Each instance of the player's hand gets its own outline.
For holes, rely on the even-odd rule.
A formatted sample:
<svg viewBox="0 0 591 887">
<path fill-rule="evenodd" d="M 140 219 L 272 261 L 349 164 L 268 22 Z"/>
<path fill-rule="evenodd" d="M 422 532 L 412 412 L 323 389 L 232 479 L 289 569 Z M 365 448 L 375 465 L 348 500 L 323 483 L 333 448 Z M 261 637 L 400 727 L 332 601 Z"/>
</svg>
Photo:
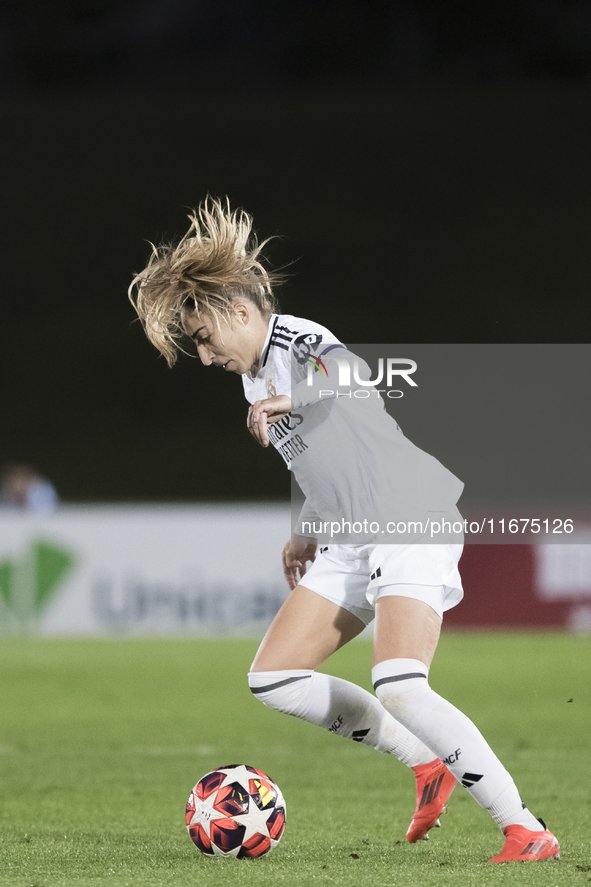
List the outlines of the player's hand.
<svg viewBox="0 0 591 887">
<path fill-rule="evenodd" d="M 316 555 L 317 543 L 312 541 L 300 543 L 295 543 L 290 540 L 285 546 L 282 553 L 282 561 L 284 574 L 290 589 L 293 590 L 298 584 L 301 578 L 305 575 L 307 562 L 314 562 Z"/>
<path fill-rule="evenodd" d="M 286 395 L 276 395 L 276 396 L 255 402 L 249 409 L 247 421 L 248 430 L 263 447 L 269 446 L 269 440 L 267 430 L 267 426 L 282 419 L 291 411 L 293 407 L 291 399 Z"/>
</svg>

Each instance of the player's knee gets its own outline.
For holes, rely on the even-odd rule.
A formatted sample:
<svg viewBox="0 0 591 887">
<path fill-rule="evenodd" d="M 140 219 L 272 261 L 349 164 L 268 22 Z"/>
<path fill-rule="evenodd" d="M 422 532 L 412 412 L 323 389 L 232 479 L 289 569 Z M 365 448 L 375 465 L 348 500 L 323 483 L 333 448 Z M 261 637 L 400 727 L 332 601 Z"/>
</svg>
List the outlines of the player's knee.
<svg viewBox="0 0 591 887">
<path fill-rule="evenodd" d="M 402 659 L 398 660 L 393 659 L 379 664 L 371 671 L 376 695 L 383 706 L 393 717 L 404 723 L 406 713 L 416 704 L 417 692 L 421 698 L 424 692 L 430 693 L 428 681 L 428 669 L 424 664 L 417 660 Z"/>
<path fill-rule="evenodd" d="M 314 672 L 310 670 L 283 670 L 271 672 L 249 672 L 248 677 L 249 686 L 254 696 L 267 706 L 289 714 L 298 715 L 301 710 L 302 701 L 308 692 Z"/>
</svg>

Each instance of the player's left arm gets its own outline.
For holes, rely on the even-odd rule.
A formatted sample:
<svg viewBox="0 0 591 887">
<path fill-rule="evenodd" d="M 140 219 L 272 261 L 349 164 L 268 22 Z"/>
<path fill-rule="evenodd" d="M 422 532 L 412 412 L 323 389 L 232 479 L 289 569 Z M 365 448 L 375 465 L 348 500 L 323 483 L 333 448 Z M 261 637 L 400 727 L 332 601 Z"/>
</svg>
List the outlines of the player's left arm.
<svg viewBox="0 0 591 887">
<path fill-rule="evenodd" d="M 255 402 L 249 409 L 247 420 L 247 427 L 250 432 L 263 447 L 270 445 L 267 430 L 267 425 L 279 421 L 291 412 L 293 404 L 290 397 L 286 395 L 276 395 L 276 396 Z"/>
</svg>

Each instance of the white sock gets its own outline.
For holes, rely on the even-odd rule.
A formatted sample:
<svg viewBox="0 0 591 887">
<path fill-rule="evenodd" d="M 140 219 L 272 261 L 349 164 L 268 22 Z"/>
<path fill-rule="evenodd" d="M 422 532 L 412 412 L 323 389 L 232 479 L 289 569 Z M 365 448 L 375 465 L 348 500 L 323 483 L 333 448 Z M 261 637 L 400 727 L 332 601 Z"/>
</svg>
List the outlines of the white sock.
<svg viewBox="0 0 591 887">
<path fill-rule="evenodd" d="M 521 825 L 532 831 L 543 831 L 544 827 L 523 804 L 514 783 L 512 783 L 504 793 L 500 795 L 488 809 L 492 817 L 502 830 L 509 825 Z M 521 809 L 518 809 L 515 798 L 516 793 Z"/>
<path fill-rule="evenodd" d="M 543 830 L 540 824 L 524 806 L 511 776 L 501 763 L 474 724 L 461 712 L 429 687 L 427 667 L 421 661 L 409 659 L 391 659 L 380 663 L 372 669 L 372 678 L 377 695 L 386 710 L 431 749 L 445 764 L 481 807 L 486 807 L 502 829 L 510 824 L 521 824 L 532 830 Z"/>
<path fill-rule="evenodd" d="M 436 756 L 424 744 L 393 718 L 373 695 L 357 685 L 335 677 L 310 670 L 292 670 L 269 672 L 251 672 L 248 676 L 249 686 L 254 695 L 266 705 L 322 727 L 338 735 L 370 746 L 377 750 L 395 755 L 398 759 L 410 767 L 431 762 Z"/>
</svg>

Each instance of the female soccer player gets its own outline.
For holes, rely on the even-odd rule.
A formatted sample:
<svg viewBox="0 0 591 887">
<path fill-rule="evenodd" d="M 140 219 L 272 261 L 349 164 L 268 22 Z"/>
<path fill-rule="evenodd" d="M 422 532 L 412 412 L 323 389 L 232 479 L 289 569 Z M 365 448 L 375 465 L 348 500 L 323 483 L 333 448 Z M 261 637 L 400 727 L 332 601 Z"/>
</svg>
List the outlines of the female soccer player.
<svg viewBox="0 0 591 887">
<path fill-rule="evenodd" d="M 128 292 L 149 339 L 173 366 L 184 336 L 192 339 L 203 364 L 241 375 L 248 402 L 248 429 L 264 448 L 271 443 L 278 449 L 307 497 L 298 522 L 298 533 L 288 541 L 281 556 L 290 594 L 264 637 L 248 675 L 251 692 L 266 705 L 397 757 L 415 772 L 417 792 L 416 809 L 407 832 L 408 842 L 425 839 L 438 820 L 458 780 L 504 831 L 505 845 L 489 862 L 537 860 L 560 856 L 557 838 L 524 805 L 513 780 L 473 723 L 460 711 L 430 688 L 427 677 L 439 638 L 443 612 L 458 603 L 463 594 L 457 565 L 462 547 L 454 539 L 426 545 L 424 536 L 385 545 L 375 529 L 388 513 L 426 519 L 435 512 L 453 515 L 463 485 L 436 460 L 413 445 L 403 434 L 366 378 L 364 388 L 376 397 L 353 398 L 344 365 L 356 360 L 329 330 L 309 320 L 278 314 L 272 289 L 280 276 L 264 268 L 250 217 L 219 201 L 206 200 L 191 217 L 191 227 L 178 244 L 155 247 L 146 268 L 135 277 Z M 360 633 L 375 616 L 373 695 L 355 684 L 315 671 L 331 654 Z M 336 543 L 318 546 L 315 528 L 337 520 L 343 529 Z M 350 532 L 351 520 L 367 518 L 374 529 L 364 536 Z"/>
</svg>

